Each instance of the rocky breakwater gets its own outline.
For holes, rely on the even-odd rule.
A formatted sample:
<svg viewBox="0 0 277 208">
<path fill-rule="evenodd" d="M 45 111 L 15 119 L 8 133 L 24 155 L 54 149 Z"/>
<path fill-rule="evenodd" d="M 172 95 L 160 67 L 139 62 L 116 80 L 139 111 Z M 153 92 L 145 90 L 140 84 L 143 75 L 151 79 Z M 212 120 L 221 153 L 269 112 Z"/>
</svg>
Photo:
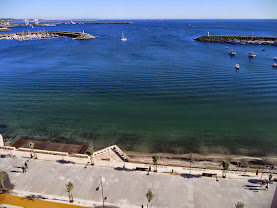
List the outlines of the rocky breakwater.
<svg viewBox="0 0 277 208">
<path fill-rule="evenodd" d="M 209 42 L 218 42 L 225 43 L 244 44 L 256 44 L 273 45 L 277 45 L 277 37 L 271 37 L 253 36 L 237 36 L 219 35 L 206 35 L 195 39 L 196 41 Z"/>
<path fill-rule="evenodd" d="M 0 27 L 0 32 L 9 31 L 13 30 L 12 29 L 4 27 Z"/>
<path fill-rule="evenodd" d="M 24 32 L 14 33 L 4 34 L 0 34 L 0 39 L 7 40 L 20 40 L 18 41 L 31 40 L 50 39 L 60 37 L 69 37 L 73 39 L 81 40 L 94 39 L 99 37 L 97 36 L 93 36 L 89 34 L 82 32 L 74 32 L 54 31 L 38 31 L 36 32 Z"/>
<path fill-rule="evenodd" d="M 81 40 L 94 39 L 99 37 L 97 36 L 93 36 L 89 34 L 85 33 L 80 33 L 80 34 L 73 38 L 74 39 Z"/>
</svg>

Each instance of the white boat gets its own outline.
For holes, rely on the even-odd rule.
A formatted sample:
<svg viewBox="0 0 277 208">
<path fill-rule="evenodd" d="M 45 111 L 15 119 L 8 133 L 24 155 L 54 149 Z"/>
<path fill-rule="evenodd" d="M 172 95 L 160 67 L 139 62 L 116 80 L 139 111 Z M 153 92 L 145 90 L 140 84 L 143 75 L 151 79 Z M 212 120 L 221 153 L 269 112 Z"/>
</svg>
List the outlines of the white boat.
<svg viewBox="0 0 277 208">
<path fill-rule="evenodd" d="M 231 55 L 236 55 L 236 53 L 237 52 L 233 51 L 233 48 L 229 53 Z"/>
<path fill-rule="evenodd" d="M 240 69 L 240 65 L 238 64 L 236 64 L 235 67 L 236 69 Z"/>
<path fill-rule="evenodd" d="M 273 67 L 277 67 L 277 63 L 273 63 L 272 66 Z"/>
<path fill-rule="evenodd" d="M 272 58 L 276 61 L 277 61 L 277 57 Z"/>
<path fill-rule="evenodd" d="M 262 47 L 262 51 L 265 51 L 264 47 L 263 49 Z"/>
<path fill-rule="evenodd" d="M 39 21 L 38 18 L 35 18 L 34 21 L 34 25 L 39 25 Z"/>
<path fill-rule="evenodd" d="M 127 39 L 128 38 L 124 37 L 124 33 L 122 31 L 122 37 L 121 41 L 127 41 Z"/>
<path fill-rule="evenodd" d="M 256 53 L 255 55 L 252 51 L 249 53 L 249 57 L 256 57 Z"/>
</svg>

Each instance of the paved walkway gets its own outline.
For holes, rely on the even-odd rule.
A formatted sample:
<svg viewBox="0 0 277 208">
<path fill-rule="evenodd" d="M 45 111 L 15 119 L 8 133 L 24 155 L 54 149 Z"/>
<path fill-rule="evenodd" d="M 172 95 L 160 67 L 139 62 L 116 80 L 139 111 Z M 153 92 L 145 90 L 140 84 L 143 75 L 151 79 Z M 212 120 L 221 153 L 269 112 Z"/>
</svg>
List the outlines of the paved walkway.
<svg viewBox="0 0 277 208">
<path fill-rule="evenodd" d="M 85 208 L 82 206 L 80 206 L 68 204 L 63 204 L 54 202 L 46 201 L 35 199 L 29 199 L 21 197 L 4 194 L 1 194 L 0 197 L 0 204 L 5 204 L 17 206 L 27 208 L 68 208 Z"/>
<path fill-rule="evenodd" d="M 263 190 L 264 188 L 255 177 L 248 176 L 243 179 L 220 179 L 195 176 L 190 177 L 186 174 L 178 175 L 174 175 L 162 173 L 155 173 L 151 172 L 148 176 L 146 172 L 136 171 L 130 171 L 119 168 L 107 168 L 91 166 L 87 166 L 78 164 L 53 162 L 54 161 L 30 160 L 28 163 L 29 169 L 23 174 L 20 168 L 28 158 L 19 158 L 15 159 L 9 158 L 0 158 L 0 169 L 8 173 L 10 181 L 15 185 L 14 192 L 19 196 L 25 197 L 33 194 L 41 195 L 49 200 L 53 200 L 61 202 L 67 202 L 68 198 L 65 185 L 70 181 L 74 183 L 74 188 L 72 192 L 74 197 L 74 203 L 81 206 L 101 205 L 102 201 L 101 190 L 97 191 L 100 181 L 100 176 L 106 179 L 103 181 L 104 195 L 107 197 L 106 204 L 115 205 L 122 208 L 130 208 L 135 207 L 140 208 L 142 204 L 146 208 L 147 200 L 145 195 L 150 187 L 154 195 L 152 203 L 154 208 L 205 208 L 216 207 L 233 208 L 237 201 L 243 201 L 247 207 L 256 208 L 266 208 L 270 207 L 276 184 L 270 184 L 268 191 Z"/>
</svg>

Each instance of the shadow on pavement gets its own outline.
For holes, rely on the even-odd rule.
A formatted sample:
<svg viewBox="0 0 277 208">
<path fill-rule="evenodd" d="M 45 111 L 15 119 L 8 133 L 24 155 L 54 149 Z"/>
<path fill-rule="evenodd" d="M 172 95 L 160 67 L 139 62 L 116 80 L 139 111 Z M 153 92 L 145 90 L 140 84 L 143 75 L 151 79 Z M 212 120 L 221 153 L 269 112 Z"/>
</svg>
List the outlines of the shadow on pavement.
<svg viewBox="0 0 277 208">
<path fill-rule="evenodd" d="M 16 173 L 22 173 L 22 171 L 19 171 L 13 170 L 9 172 Z"/>
<path fill-rule="evenodd" d="M 58 163 L 65 164 L 75 164 L 75 162 L 63 160 L 57 160 Z"/>
<path fill-rule="evenodd" d="M 263 181 L 258 179 L 249 179 L 248 182 L 255 184 L 263 184 Z"/>
<path fill-rule="evenodd" d="M 119 171 L 124 171 L 129 172 L 136 171 L 132 169 L 123 168 L 119 167 L 113 169 Z"/>
<path fill-rule="evenodd" d="M 2 171 L 4 175 L 4 184 L 3 182 L 4 187 L 1 187 L 1 184 L 0 186 L 1 190 L 0 188 L 0 193 L 6 193 L 11 191 L 14 187 L 14 186 L 11 182 L 8 174 L 4 171 Z"/>
<path fill-rule="evenodd" d="M 30 200 L 37 199 L 49 199 L 45 197 L 44 197 L 41 195 L 37 195 L 31 194 L 33 195 L 28 195 L 24 197 Z"/>
<path fill-rule="evenodd" d="M 181 177 L 186 178 L 199 178 L 202 176 L 200 175 L 185 174 L 181 174 Z"/>
</svg>

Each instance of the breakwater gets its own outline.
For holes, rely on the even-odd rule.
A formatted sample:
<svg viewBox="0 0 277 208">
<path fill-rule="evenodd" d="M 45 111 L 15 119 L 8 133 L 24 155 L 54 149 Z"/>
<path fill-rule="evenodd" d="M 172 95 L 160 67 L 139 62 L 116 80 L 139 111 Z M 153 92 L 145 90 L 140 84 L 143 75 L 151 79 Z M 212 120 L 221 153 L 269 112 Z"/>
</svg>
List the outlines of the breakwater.
<svg viewBox="0 0 277 208">
<path fill-rule="evenodd" d="M 4 27 L 11 27 L 26 26 L 30 27 L 31 25 L 31 27 L 40 26 L 55 26 L 59 24 L 74 24 L 72 25 L 79 24 L 135 24 L 132 22 L 54 22 L 56 23 L 50 22 L 42 22 L 44 23 L 34 24 L 17 23 L 7 25 L 5 24 L 1 24 L 0 22 L 0 28 L 1 26 Z"/>
<path fill-rule="evenodd" d="M 13 29 L 8 28 L 4 28 L 6 27 L 2 28 L 0 26 L 0 32 L 7 31 L 11 31 Z"/>
<path fill-rule="evenodd" d="M 57 37 L 70 37 L 74 39 L 84 40 L 89 39 L 94 39 L 99 37 L 97 36 L 93 36 L 89 34 L 82 32 L 74 32 L 56 31 L 39 31 L 35 32 L 24 32 L 5 34 L 0 34 L 0 39 L 9 40 L 21 40 L 19 41 L 26 40 L 33 40 L 50 38 Z"/>
<path fill-rule="evenodd" d="M 196 41 L 209 42 L 220 42 L 225 43 L 244 44 L 256 44 L 273 45 L 277 45 L 277 37 L 271 37 L 253 36 L 238 36 L 220 35 L 206 35 L 195 39 Z"/>
</svg>

